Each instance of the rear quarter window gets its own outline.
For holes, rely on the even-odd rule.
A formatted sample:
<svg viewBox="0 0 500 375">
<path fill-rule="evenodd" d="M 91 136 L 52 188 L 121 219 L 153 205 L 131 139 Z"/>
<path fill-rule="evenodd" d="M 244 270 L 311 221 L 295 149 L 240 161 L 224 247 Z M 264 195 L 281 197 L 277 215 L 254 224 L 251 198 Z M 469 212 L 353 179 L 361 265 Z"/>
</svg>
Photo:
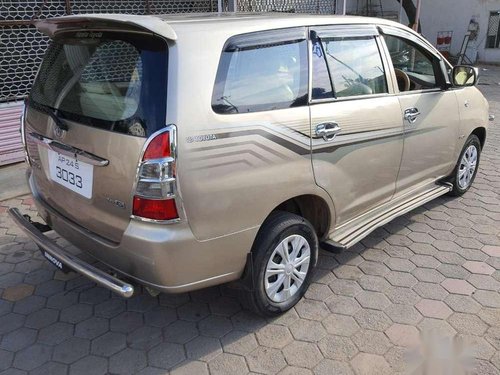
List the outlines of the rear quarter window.
<svg viewBox="0 0 500 375">
<path fill-rule="evenodd" d="M 226 44 L 223 50 L 218 69 L 212 100 L 212 107 L 215 112 L 220 114 L 243 113 L 281 109 L 299 106 L 307 104 L 308 71 L 307 56 L 307 46 L 305 28 L 261 32 L 242 35 L 231 38 Z"/>
</svg>

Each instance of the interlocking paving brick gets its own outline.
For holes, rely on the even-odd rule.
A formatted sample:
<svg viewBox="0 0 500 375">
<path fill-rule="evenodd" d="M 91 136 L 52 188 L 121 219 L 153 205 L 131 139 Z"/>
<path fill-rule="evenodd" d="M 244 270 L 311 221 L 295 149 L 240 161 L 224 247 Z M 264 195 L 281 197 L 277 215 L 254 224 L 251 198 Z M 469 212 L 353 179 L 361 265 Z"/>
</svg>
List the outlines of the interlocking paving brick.
<svg viewBox="0 0 500 375">
<path fill-rule="evenodd" d="M 13 366 L 17 368 L 17 369 L 29 371 L 34 369 L 42 365 L 50 360 L 52 353 L 52 349 L 51 347 L 39 344 L 35 344 L 16 353 L 13 363 Z"/>
<path fill-rule="evenodd" d="M 359 284 L 364 290 L 380 292 L 383 292 L 390 287 L 390 285 L 385 278 L 381 277 L 382 276 L 363 275 L 358 282 Z"/>
<path fill-rule="evenodd" d="M 13 312 L 25 315 L 28 315 L 43 308 L 47 302 L 45 297 L 38 296 L 32 295 L 21 300 L 16 302 L 13 309 Z"/>
<path fill-rule="evenodd" d="M 390 340 L 394 345 L 405 347 L 412 347 L 417 345 L 420 341 L 419 335 L 419 331 L 412 325 L 408 325 L 395 323 L 385 331 L 386 334 Z"/>
<path fill-rule="evenodd" d="M 318 344 L 318 346 L 321 351 L 326 358 L 342 361 L 346 361 L 351 359 L 358 353 L 358 349 L 351 339 L 346 337 L 336 336 L 329 335 L 321 340 Z"/>
<path fill-rule="evenodd" d="M 91 339 L 95 338 L 103 334 L 109 330 L 109 323 L 107 319 L 95 317 L 91 317 L 91 318 L 79 323 L 75 326 L 75 336 L 84 338 Z"/>
<path fill-rule="evenodd" d="M 9 333 L 4 336 L 0 341 L 0 348 L 8 351 L 15 352 L 35 343 L 37 335 L 37 331 L 33 329 L 25 328 L 23 327 Z"/>
<path fill-rule="evenodd" d="M 132 332 L 127 335 L 127 343 L 128 347 L 135 349 L 148 350 L 154 347 L 162 342 L 162 331 L 155 327 L 143 326 Z"/>
<path fill-rule="evenodd" d="M 357 312 L 354 316 L 355 319 L 358 323 L 363 329 L 368 329 L 384 331 L 386 329 L 391 325 L 391 321 L 389 317 L 385 313 L 381 311 L 368 309 L 364 309 Z"/>
<path fill-rule="evenodd" d="M 488 246 L 484 246 L 481 250 L 488 255 L 494 257 L 500 257 L 500 246 L 492 246 L 486 245 Z"/>
<path fill-rule="evenodd" d="M 486 331 L 488 327 L 480 318 L 475 315 L 471 314 L 458 313 L 454 313 L 447 321 L 460 333 L 479 335 L 481 335 Z"/>
<path fill-rule="evenodd" d="M 314 369 L 314 373 L 317 375 L 329 375 L 333 374 L 338 375 L 355 375 L 349 363 L 345 362 L 327 359 L 323 359 Z"/>
<path fill-rule="evenodd" d="M 383 332 L 367 330 L 362 330 L 364 331 L 359 331 L 352 336 L 352 340 L 361 352 L 383 355 L 387 352 L 391 345 L 387 337 Z"/>
<path fill-rule="evenodd" d="M 470 272 L 475 274 L 492 275 L 495 270 L 494 268 L 483 262 L 472 261 L 468 261 L 463 264 L 463 267 L 470 271 Z"/>
<path fill-rule="evenodd" d="M 258 344 L 253 334 L 250 334 L 246 332 L 233 330 L 221 339 L 222 344 L 224 352 L 241 355 L 244 356 L 248 354 L 256 348 L 257 348 Z"/>
<path fill-rule="evenodd" d="M 219 355 L 222 351 L 220 340 L 214 338 L 202 336 L 199 336 L 194 339 L 185 345 L 186 350 L 188 358 L 195 359 L 203 361 L 209 361 Z"/>
<path fill-rule="evenodd" d="M 25 323 L 25 326 L 31 328 L 40 329 L 50 325 L 58 320 L 59 313 L 57 310 L 45 308 L 34 312 L 27 316 Z"/>
<path fill-rule="evenodd" d="M 35 288 L 31 285 L 25 284 L 17 284 L 19 285 L 12 286 L 5 288 L 2 294 L 2 298 L 8 301 L 12 301 L 13 302 L 21 300 L 29 296 L 33 293 L 34 289 Z"/>
<path fill-rule="evenodd" d="M 152 326 L 160 328 L 167 326 L 173 322 L 177 320 L 177 315 L 175 310 L 171 308 L 165 307 L 159 307 L 159 308 L 149 311 L 144 314 L 144 319 L 146 324 Z"/>
<path fill-rule="evenodd" d="M 192 375 L 196 374 L 203 375 L 209 375 L 207 364 L 203 362 L 197 361 L 186 361 L 173 368 L 170 374 L 173 375 Z M 161 372 L 157 375 L 165 375 L 165 370 L 161 370 Z"/>
<path fill-rule="evenodd" d="M 478 290 L 473 294 L 473 298 L 477 301 L 483 306 L 495 308 L 500 308 L 500 296 L 499 292 L 488 291 L 482 290 Z"/>
<path fill-rule="evenodd" d="M 317 342 L 327 335 L 324 327 L 321 322 L 303 319 L 301 319 L 292 323 L 289 328 L 293 337 L 298 340 L 308 342 Z"/>
<path fill-rule="evenodd" d="M 14 357 L 14 354 L 6 350 L 4 350 L 0 349 L 0 371 L 8 369 L 11 365 L 12 361 Z"/>
<path fill-rule="evenodd" d="M 352 297 L 358 294 L 362 289 L 356 281 L 350 280 L 337 279 L 328 284 L 330 288 L 335 294 L 339 295 L 348 296 Z"/>
<path fill-rule="evenodd" d="M 36 369 L 29 372 L 30 375 L 48 375 L 46 374 L 55 375 L 64 375 L 68 374 L 68 365 L 63 364 L 51 361 L 45 363 L 41 366 L 36 368 Z"/>
<path fill-rule="evenodd" d="M 161 368 L 169 369 L 182 362 L 185 358 L 184 348 L 180 344 L 167 343 L 161 343 L 152 349 L 148 353 L 148 361 L 150 365 Z"/>
<path fill-rule="evenodd" d="M 279 350 L 271 348 L 263 347 L 258 347 L 247 356 L 247 361 L 250 371 L 266 374 L 273 374 L 278 372 L 286 366 L 285 360 L 282 354 Z"/>
<path fill-rule="evenodd" d="M 423 298 L 439 300 L 444 300 L 449 294 L 441 285 L 433 283 L 420 282 L 412 288 L 414 291 Z"/>
<path fill-rule="evenodd" d="M 248 372 L 248 368 L 243 357 L 227 353 L 223 353 L 211 361 L 210 361 L 208 365 L 210 370 L 210 374 L 217 375 L 223 375 L 242 374 Z"/>
<path fill-rule="evenodd" d="M 478 289 L 496 291 L 500 290 L 500 282 L 495 279 L 491 276 L 484 275 L 472 274 L 467 280 L 468 282 Z"/>
<path fill-rule="evenodd" d="M 399 304 L 413 305 L 422 298 L 416 294 L 412 289 L 403 287 L 391 287 L 384 293 L 392 303 Z"/>
<path fill-rule="evenodd" d="M 333 295 L 333 293 L 331 290 L 328 286 L 323 284 L 314 283 L 312 284 L 311 284 L 305 295 L 305 297 L 312 300 L 323 301 Z"/>
<path fill-rule="evenodd" d="M 0 335 L 3 335 L 7 333 L 15 330 L 23 326 L 25 318 L 25 316 L 23 315 L 13 313 L 10 313 L 3 315 L 1 319 L 2 324 L 0 324 Z"/>
<path fill-rule="evenodd" d="M 108 357 L 121 351 L 126 348 L 126 336 L 121 333 L 112 332 L 108 332 L 103 335 L 93 340 L 91 346 L 91 353 L 100 356 Z"/>
<path fill-rule="evenodd" d="M 173 323 L 163 328 L 163 332 L 165 340 L 170 342 L 183 344 L 189 341 L 200 334 L 196 326 L 196 322 L 190 322 L 178 320 Z"/>
<path fill-rule="evenodd" d="M 196 302 L 190 302 L 178 308 L 178 312 L 179 318 L 184 320 L 191 321 L 198 321 L 209 315 L 208 305 L 206 303 Z"/>
<path fill-rule="evenodd" d="M 420 313 L 426 317 L 441 319 L 445 319 L 451 315 L 452 311 L 444 302 L 440 301 L 433 300 L 427 299 L 423 299 L 414 306 L 420 311 Z"/>
<path fill-rule="evenodd" d="M 287 327 L 271 324 L 269 324 L 256 332 L 256 337 L 259 344 L 267 347 L 281 349 L 290 343 L 293 339 Z"/>
<path fill-rule="evenodd" d="M 329 312 L 326 306 L 323 302 L 304 299 L 299 301 L 295 307 L 295 309 L 300 317 L 305 319 L 316 320 L 320 321 L 324 319 L 329 313 Z"/>
<path fill-rule="evenodd" d="M 205 335 L 219 338 L 223 336 L 228 333 L 232 329 L 232 325 L 231 320 L 225 317 L 212 315 L 204 319 L 198 323 L 198 328 L 201 334 Z"/>
<path fill-rule="evenodd" d="M 328 333 L 335 335 L 346 336 L 350 336 L 356 332 L 360 329 L 359 325 L 356 322 L 352 317 L 344 315 L 331 314 L 325 318 L 322 322 Z"/>
<path fill-rule="evenodd" d="M 61 362 L 66 364 L 70 364 L 81 358 L 82 358 L 90 353 L 90 341 L 85 339 L 74 337 L 72 337 L 57 345 L 54 349 L 53 359 L 56 361 Z"/>
<path fill-rule="evenodd" d="M 75 304 L 62 310 L 60 318 L 61 321 L 70 323 L 75 324 L 85 320 L 92 316 L 92 306 L 87 304 Z"/>
<path fill-rule="evenodd" d="M 93 356 L 88 356 L 81 359 L 76 362 L 70 366 L 70 373 L 74 375 L 85 375 L 90 374 L 94 375 L 107 374 L 108 370 L 108 361 L 104 358 Z"/>
<path fill-rule="evenodd" d="M 348 315 L 352 315 L 358 311 L 361 307 L 357 301 L 352 297 L 345 296 L 339 295 L 335 295 L 326 300 L 325 302 L 330 311 L 333 313 L 343 314 Z"/>
<path fill-rule="evenodd" d="M 452 310 L 456 312 L 473 313 L 478 313 L 481 307 L 472 297 L 463 295 L 450 294 L 444 301 Z"/>
<path fill-rule="evenodd" d="M 392 304 L 387 307 L 384 311 L 389 317 L 393 322 L 405 324 L 417 324 L 422 318 L 422 316 L 413 306 L 401 304 Z"/>
<path fill-rule="evenodd" d="M 38 340 L 40 342 L 49 345 L 56 345 L 73 336 L 74 328 L 72 324 L 61 322 L 56 322 L 40 330 L 39 329 Z"/>
<path fill-rule="evenodd" d="M 141 351 L 127 348 L 116 354 L 112 356 L 109 360 L 109 371 L 113 373 L 126 374 L 134 374 L 138 372 L 142 369 L 147 366 L 147 361 L 146 354 Z"/>
<path fill-rule="evenodd" d="M 411 287 L 417 283 L 418 281 L 412 274 L 403 272 L 395 271 L 391 271 L 390 273 L 385 276 L 385 277 L 391 285 L 395 286 L 406 287 Z"/>
<path fill-rule="evenodd" d="M 362 375 L 379 375 L 388 374 L 390 371 L 390 367 L 386 360 L 382 356 L 378 355 L 371 354 L 365 353 L 359 353 L 351 362 L 352 366 L 357 374 Z"/>
<path fill-rule="evenodd" d="M 458 294 L 467 295 L 471 295 L 473 291 L 474 293 L 475 288 L 465 280 L 453 279 L 445 279 L 441 284 L 448 292 Z"/>
<path fill-rule="evenodd" d="M 377 292 L 366 291 L 362 291 L 355 297 L 362 307 L 372 309 L 378 310 L 382 310 L 388 306 L 390 302 L 384 294 Z"/>
<path fill-rule="evenodd" d="M 311 369 L 319 363 L 323 357 L 318 348 L 315 344 L 311 343 L 304 342 L 298 341 L 294 341 L 285 347 L 282 351 L 288 364 L 299 367 Z"/>
<path fill-rule="evenodd" d="M 126 311 L 115 317 L 111 319 L 110 324 L 110 330 L 125 333 L 129 333 L 133 331 L 142 326 L 143 322 L 143 318 L 142 314 L 135 312 Z"/>
</svg>

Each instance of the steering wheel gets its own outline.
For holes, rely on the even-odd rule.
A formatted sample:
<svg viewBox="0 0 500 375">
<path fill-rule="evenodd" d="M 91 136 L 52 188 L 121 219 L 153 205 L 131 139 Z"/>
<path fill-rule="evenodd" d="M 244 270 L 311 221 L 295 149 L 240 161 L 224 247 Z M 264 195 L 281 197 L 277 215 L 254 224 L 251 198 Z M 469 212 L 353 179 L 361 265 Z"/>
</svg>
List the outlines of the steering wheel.
<svg viewBox="0 0 500 375">
<path fill-rule="evenodd" d="M 400 92 L 410 91 L 410 80 L 408 75 L 403 71 L 399 69 L 395 68 L 395 73 L 398 86 Z"/>
</svg>

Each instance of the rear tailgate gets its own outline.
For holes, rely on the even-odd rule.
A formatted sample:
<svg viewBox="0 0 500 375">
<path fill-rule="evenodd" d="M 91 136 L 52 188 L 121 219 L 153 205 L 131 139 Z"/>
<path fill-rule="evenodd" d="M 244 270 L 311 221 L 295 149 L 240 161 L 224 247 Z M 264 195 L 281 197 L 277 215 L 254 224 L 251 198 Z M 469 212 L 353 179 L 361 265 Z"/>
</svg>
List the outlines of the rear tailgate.
<svg viewBox="0 0 500 375">
<path fill-rule="evenodd" d="M 29 157 L 32 165 L 36 188 L 42 199 L 62 215 L 92 232 L 118 243 L 130 220 L 138 163 L 147 137 L 165 126 L 168 48 L 165 40 L 151 33 L 160 29 L 156 22 L 151 22 L 151 30 L 143 27 L 145 17 L 121 16 L 124 20 L 119 21 L 101 16 L 69 17 L 37 23 L 38 27 L 54 39 L 45 57 L 29 98 L 24 127 Z M 166 23 L 162 23 L 167 34 L 173 33 Z"/>
</svg>

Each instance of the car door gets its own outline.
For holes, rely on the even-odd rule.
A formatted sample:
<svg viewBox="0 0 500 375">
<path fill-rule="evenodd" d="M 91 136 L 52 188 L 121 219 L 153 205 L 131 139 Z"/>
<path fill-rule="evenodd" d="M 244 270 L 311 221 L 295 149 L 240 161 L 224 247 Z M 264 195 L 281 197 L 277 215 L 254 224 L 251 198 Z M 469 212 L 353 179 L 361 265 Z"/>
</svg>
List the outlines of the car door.
<svg viewBox="0 0 500 375">
<path fill-rule="evenodd" d="M 310 105 L 312 152 L 312 162 L 316 183 L 327 191 L 334 201 L 336 214 L 336 226 L 340 225 L 378 205 L 389 201 L 393 195 L 403 148 L 403 128 L 398 98 L 393 95 L 393 85 L 392 78 L 386 74 L 387 62 L 385 54 L 381 54 L 378 30 L 372 25 L 312 27 L 310 40 L 311 72 Z"/>
<path fill-rule="evenodd" d="M 446 75 L 442 58 L 426 47 L 424 42 L 414 35 L 401 29 L 393 28 L 383 28 L 383 40 L 390 56 L 391 68 L 396 77 L 398 84 L 399 98 L 405 131 L 403 155 L 396 190 L 397 194 L 410 190 L 421 184 L 428 183 L 451 173 L 456 161 L 454 156 L 459 132 L 459 115 L 457 99 L 454 91 L 446 88 Z"/>
</svg>

